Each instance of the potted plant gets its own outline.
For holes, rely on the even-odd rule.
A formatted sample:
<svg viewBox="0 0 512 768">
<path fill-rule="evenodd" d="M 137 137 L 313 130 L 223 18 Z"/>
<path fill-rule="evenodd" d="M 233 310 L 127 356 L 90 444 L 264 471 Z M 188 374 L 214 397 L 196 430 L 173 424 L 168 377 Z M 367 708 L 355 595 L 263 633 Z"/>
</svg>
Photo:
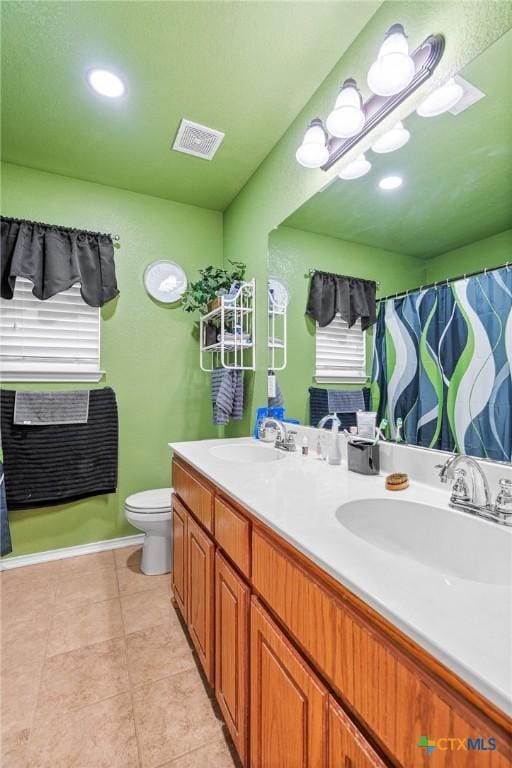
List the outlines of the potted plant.
<svg viewBox="0 0 512 768">
<path fill-rule="evenodd" d="M 186 312 L 198 311 L 203 315 L 220 305 L 220 297 L 228 292 L 234 284 L 242 282 L 245 276 L 246 265 L 241 262 L 228 260 L 232 269 L 227 269 L 210 266 L 199 270 L 200 277 L 198 281 L 190 283 L 182 298 L 182 306 Z"/>
</svg>

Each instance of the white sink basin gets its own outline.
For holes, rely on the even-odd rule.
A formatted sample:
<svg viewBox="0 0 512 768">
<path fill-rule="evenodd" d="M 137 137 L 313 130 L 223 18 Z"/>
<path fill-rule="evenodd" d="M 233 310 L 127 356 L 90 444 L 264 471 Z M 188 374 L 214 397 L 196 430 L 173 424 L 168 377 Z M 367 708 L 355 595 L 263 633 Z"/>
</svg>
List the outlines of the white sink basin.
<svg viewBox="0 0 512 768">
<path fill-rule="evenodd" d="M 277 461 L 286 457 L 284 453 L 272 447 L 266 447 L 261 445 L 243 444 L 230 444 L 226 445 L 214 446 L 208 450 L 214 456 L 223 460 L 236 463 L 264 463 Z"/>
<path fill-rule="evenodd" d="M 339 507 L 336 513 L 337 520 L 352 533 L 372 545 L 391 554 L 417 561 L 449 577 L 490 584 L 505 585 L 512 583 L 512 531 L 494 523 L 480 520 L 472 515 L 405 500 L 377 499 L 351 501 Z"/>
</svg>

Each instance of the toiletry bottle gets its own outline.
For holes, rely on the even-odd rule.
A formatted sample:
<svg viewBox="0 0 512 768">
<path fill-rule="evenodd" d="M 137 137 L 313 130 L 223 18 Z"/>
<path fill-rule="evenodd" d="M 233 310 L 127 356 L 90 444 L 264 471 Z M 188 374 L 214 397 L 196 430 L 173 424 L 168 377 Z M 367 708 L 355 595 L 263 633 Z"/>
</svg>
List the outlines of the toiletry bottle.
<svg viewBox="0 0 512 768">
<path fill-rule="evenodd" d="M 316 457 L 319 459 L 323 459 L 322 443 L 320 434 L 318 434 L 316 446 Z"/>
<path fill-rule="evenodd" d="M 337 465 L 341 464 L 341 444 L 339 430 L 340 423 L 338 417 L 332 419 L 331 436 L 331 441 L 328 456 L 328 463 L 332 465 Z"/>
<path fill-rule="evenodd" d="M 268 370 L 268 381 L 267 396 L 270 398 L 275 398 L 277 389 L 275 372 L 272 370 Z"/>
<path fill-rule="evenodd" d="M 304 436 L 302 440 L 302 455 L 304 456 L 308 456 L 309 452 L 309 444 L 307 436 Z"/>
</svg>

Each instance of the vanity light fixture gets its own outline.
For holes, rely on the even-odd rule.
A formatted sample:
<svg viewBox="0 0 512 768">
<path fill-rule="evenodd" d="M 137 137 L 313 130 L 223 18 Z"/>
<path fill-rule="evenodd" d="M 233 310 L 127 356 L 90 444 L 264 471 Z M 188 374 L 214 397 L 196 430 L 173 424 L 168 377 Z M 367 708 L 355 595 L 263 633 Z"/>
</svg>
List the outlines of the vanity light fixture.
<svg viewBox="0 0 512 768">
<path fill-rule="evenodd" d="M 464 94 L 464 90 L 461 84 L 452 77 L 448 81 L 428 95 L 424 101 L 419 105 L 416 111 L 419 116 L 424 117 L 434 117 L 452 109 L 460 100 Z"/>
<path fill-rule="evenodd" d="M 409 54 L 408 42 L 403 26 L 397 23 L 392 25 L 386 34 L 385 39 L 379 51 L 377 59 L 370 68 L 367 79 L 368 85 L 373 93 L 382 96 L 391 96 L 399 93 L 411 83 L 415 73 L 415 64 L 413 59 Z"/>
<path fill-rule="evenodd" d="M 365 122 L 365 114 L 362 108 L 362 97 L 354 79 L 350 78 L 345 80 L 340 90 L 333 109 L 326 119 L 326 125 L 327 129 L 331 135 L 337 138 L 349 138 L 359 133 Z"/>
<path fill-rule="evenodd" d="M 359 178 L 367 174 L 371 168 L 371 163 L 366 158 L 364 154 L 362 154 L 351 162 L 340 171 L 338 175 L 340 179 L 347 180 L 351 180 Z"/>
<path fill-rule="evenodd" d="M 303 166 L 307 168 L 316 168 L 320 167 L 326 163 L 329 157 L 329 153 L 326 145 L 327 139 L 327 135 L 320 118 L 315 118 L 310 123 L 306 132 L 302 143 L 296 151 L 296 160 Z"/>
<path fill-rule="evenodd" d="M 404 146 L 410 140 L 410 133 L 403 125 L 400 120 L 395 126 L 381 136 L 372 144 L 371 149 L 376 153 L 381 154 L 394 151 Z"/>
<path fill-rule="evenodd" d="M 398 106 L 421 86 L 432 74 L 442 57 L 444 50 L 444 36 L 437 34 L 428 36 L 410 55 L 403 25 L 395 24 L 389 29 L 376 61 L 369 70 L 369 82 L 373 92 L 364 102 L 354 79 L 350 77 L 344 81 L 336 99 L 335 106 L 326 119 L 324 127 L 321 119 L 316 118 L 309 124 L 303 142 L 296 152 L 296 161 L 308 168 L 319 168 L 327 172 L 395 110 Z M 398 122 L 386 138 L 382 137 L 374 143 L 378 146 L 386 146 L 379 151 L 391 151 L 404 145 L 409 138 L 409 132 Z"/>
<path fill-rule="evenodd" d="M 388 176 L 382 178 L 379 182 L 379 187 L 383 190 L 393 190 L 398 188 L 403 184 L 403 179 L 399 176 Z"/>
<path fill-rule="evenodd" d="M 101 69 L 92 69 L 87 74 L 87 80 L 91 88 L 97 93 L 108 98 L 118 98 L 124 95 L 126 89 L 123 80 L 117 75 L 109 70 Z"/>
</svg>

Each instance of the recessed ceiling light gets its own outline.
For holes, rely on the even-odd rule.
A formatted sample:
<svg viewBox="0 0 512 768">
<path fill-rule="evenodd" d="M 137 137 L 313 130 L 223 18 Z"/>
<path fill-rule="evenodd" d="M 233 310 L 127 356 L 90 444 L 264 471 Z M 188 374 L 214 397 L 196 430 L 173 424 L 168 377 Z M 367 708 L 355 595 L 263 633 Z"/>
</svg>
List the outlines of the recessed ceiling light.
<svg viewBox="0 0 512 768">
<path fill-rule="evenodd" d="M 410 140 L 410 134 L 400 121 L 396 125 L 381 136 L 372 144 L 371 149 L 376 153 L 386 153 L 394 151 L 405 145 Z"/>
<path fill-rule="evenodd" d="M 340 179 L 346 180 L 350 180 L 362 177 L 370 171 L 371 167 L 371 163 L 366 159 L 364 154 L 362 154 L 342 169 L 338 175 Z"/>
<path fill-rule="evenodd" d="M 103 96 L 110 98 L 120 98 L 125 92 L 125 86 L 121 78 L 113 72 L 103 69 L 92 69 L 87 74 L 88 83 L 95 92 Z"/>
<path fill-rule="evenodd" d="M 399 176 L 388 176 L 382 178 L 379 182 L 379 187 L 384 190 L 393 190 L 398 188 L 402 185 L 403 179 Z"/>
</svg>

